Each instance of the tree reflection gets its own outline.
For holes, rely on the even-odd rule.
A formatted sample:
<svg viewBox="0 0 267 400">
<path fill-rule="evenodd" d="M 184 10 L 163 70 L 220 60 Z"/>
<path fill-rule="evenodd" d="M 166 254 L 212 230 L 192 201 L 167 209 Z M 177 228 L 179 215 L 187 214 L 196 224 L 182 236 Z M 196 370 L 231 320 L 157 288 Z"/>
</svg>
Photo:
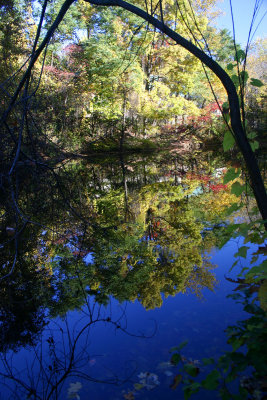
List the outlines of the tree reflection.
<svg viewBox="0 0 267 400">
<path fill-rule="evenodd" d="M 138 335 L 127 330 L 127 323 L 124 311 L 123 310 L 117 319 L 112 318 L 108 309 L 103 309 L 93 301 L 87 299 L 86 306 L 80 309 L 82 316 L 74 325 L 67 317 L 60 321 L 52 321 L 44 330 L 38 343 L 29 347 L 24 359 L 23 368 L 19 368 L 19 363 L 16 359 L 16 354 L 8 352 L 2 352 L 1 358 L 0 375 L 3 387 L 7 388 L 5 398 L 20 399 L 24 398 L 38 400 L 42 400 L 66 398 L 66 394 L 68 390 L 68 398 L 79 398 L 78 393 L 82 386 L 81 381 L 96 382 L 120 386 L 131 378 L 136 371 L 136 364 L 131 362 L 125 371 L 121 370 L 120 376 L 114 372 L 107 377 L 104 370 L 97 371 L 93 374 L 88 366 L 95 364 L 97 356 L 92 353 L 91 338 L 91 331 L 96 325 L 105 324 L 116 330 L 122 331 L 124 334 L 147 339 L 155 334 L 155 326 L 152 326 L 150 335 Z M 75 378 L 80 381 L 75 384 L 70 384 L 69 378 Z M 66 382 L 70 385 L 67 389 Z"/>
<path fill-rule="evenodd" d="M 202 287 L 213 289 L 216 281 L 214 276 L 209 270 L 214 267 L 203 256 L 204 245 L 201 233 L 202 225 L 196 222 L 191 208 L 186 197 L 188 193 L 183 191 L 180 187 L 173 187 L 168 184 L 161 184 L 161 191 L 157 183 L 146 188 L 146 192 L 142 193 L 138 209 L 136 205 L 136 199 L 133 199 L 131 215 L 135 215 L 134 220 L 123 223 L 108 231 L 107 235 L 98 239 L 93 247 L 94 261 L 92 268 L 93 273 L 89 292 L 96 295 L 98 301 L 103 301 L 111 294 L 121 301 L 128 300 L 133 301 L 137 299 L 148 309 L 162 306 L 162 293 L 166 297 L 180 292 L 184 293 L 188 289 L 200 296 Z M 119 219 L 118 215 L 120 211 L 118 207 L 115 220 Z"/>
<path fill-rule="evenodd" d="M 120 302 L 137 300 L 147 309 L 160 307 L 164 297 L 190 291 L 201 297 L 203 287 L 212 290 L 217 282 L 212 272 L 214 267 L 205 256 L 205 252 L 216 240 L 213 233 L 204 234 L 204 225 L 198 216 L 205 218 L 209 211 L 201 200 L 205 196 L 211 199 L 208 189 L 196 195 L 195 191 L 202 184 L 200 180 L 186 178 L 184 160 L 180 166 L 177 160 L 163 160 L 157 165 L 150 160 L 137 159 L 129 160 L 122 157 L 116 162 L 93 165 L 85 161 L 70 161 L 53 168 L 34 169 L 26 167 L 20 171 L 18 197 L 12 199 L 13 192 L 6 188 L 1 199 L 1 226 L 0 237 L 2 244 L 0 282 L 0 335 L 5 371 L 1 377 L 14 382 L 31 398 L 56 398 L 65 374 L 69 376 L 73 370 L 78 377 L 79 363 L 75 363 L 69 355 L 75 347 L 75 338 L 69 345 L 69 353 L 55 354 L 53 335 L 40 344 L 41 336 L 46 334 L 50 318 L 63 317 L 71 310 L 81 310 L 86 305 L 88 310 L 82 334 L 76 333 L 80 339 L 97 322 L 108 323 L 122 330 L 122 324 L 94 313 L 104 305 L 108 305 L 111 295 Z M 47 391 L 40 394 L 35 386 L 23 384 L 7 358 L 8 350 L 17 351 L 26 346 L 38 346 L 42 354 L 44 346 L 50 355 L 54 352 L 54 361 L 45 361 L 45 367 L 36 354 L 34 366 L 39 365 L 39 382 L 48 387 Z M 223 208 L 216 207 L 216 223 Z M 92 308 L 87 301 L 93 297 L 96 304 Z M 171 168 L 175 168 L 174 178 L 168 172 Z M 183 182 L 179 174 L 179 170 L 183 171 Z M 92 262 L 86 262 L 89 254 Z M 111 383 L 116 383 L 120 380 L 115 378 Z M 210 200 L 210 208 L 215 204 Z"/>
<path fill-rule="evenodd" d="M 45 311 L 44 306 L 46 279 L 45 273 L 37 273 L 33 270 L 27 264 L 25 268 L 22 267 L 20 271 L 16 271 L 8 282 L 1 282 L 0 291 L 0 311 L 0 351 L 4 351 L 8 349 L 16 350 L 22 346 L 35 343 L 38 338 L 38 335 L 42 330 L 45 324 Z"/>
</svg>

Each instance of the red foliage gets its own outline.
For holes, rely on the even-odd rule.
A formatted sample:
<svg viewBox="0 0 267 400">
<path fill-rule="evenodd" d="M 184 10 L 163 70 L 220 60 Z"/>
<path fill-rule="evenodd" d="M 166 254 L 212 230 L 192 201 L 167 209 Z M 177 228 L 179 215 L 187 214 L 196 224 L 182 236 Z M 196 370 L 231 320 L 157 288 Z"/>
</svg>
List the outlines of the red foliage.
<svg viewBox="0 0 267 400">
<path fill-rule="evenodd" d="M 209 112 L 213 113 L 217 113 L 219 111 L 220 113 L 220 107 L 223 105 L 219 103 L 219 107 L 218 104 L 216 102 L 212 102 L 214 103 L 211 103 L 205 107 L 208 111 L 209 109 Z"/>
<path fill-rule="evenodd" d="M 187 173 L 186 176 L 187 179 L 190 180 L 198 180 L 203 183 L 208 184 L 212 178 L 210 175 L 204 175 L 193 173 Z"/>
<path fill-rule="evenodd" d="M 69 44 L 62 50 L 67 54 L 79 53 L 82 52 L 82 47 L 76 44 Z"/>
<path fill-rule="evenodd" d="M 55 67 L 49 66 L 45 66 L 45 70 L 49 73 L 54 75 L 57 79 L 62 80 L 68 80 L 72 79 L 75 75 L 75 73 L 73 72 L 64 71 L 60 70 Z"/>
<path fill-rule="evenodd" d="M 221 105 L 219 102 L 219 106 L 216 102 L 214 102 L 205 106 L 202 111 L 202 115 L 196 118 L 192 117 L 193 118 L 189 118 L 189 121 L 195 129 L 200 128 L 208 123 L 212 124 L 212 118 L 214 118 L 214 116 L 220 116 L 220 109 Z"/>
<path fill-rule="evenodd" d="M 215 185 L 210 185 L 210 189 L 214 192 L 212 193 L 217 193 L 221 191 L 225 191 L 227 189 L 227 185 L 221 184 L 213 184 Z"/>
<path fill-rule="evenodd" d="M 227 189 L 227 185 L 221 184 L 212 184 L 211 181 L 213 179 L 211 175 L 203 175 L 192 173 L 188 173 L 185 177 L 189 180 L 198 180 L 203 183 L 206 187 L 213 191 L 213 193 L 217 193 L 221 191 L 225 191 Z"/>
</svg>

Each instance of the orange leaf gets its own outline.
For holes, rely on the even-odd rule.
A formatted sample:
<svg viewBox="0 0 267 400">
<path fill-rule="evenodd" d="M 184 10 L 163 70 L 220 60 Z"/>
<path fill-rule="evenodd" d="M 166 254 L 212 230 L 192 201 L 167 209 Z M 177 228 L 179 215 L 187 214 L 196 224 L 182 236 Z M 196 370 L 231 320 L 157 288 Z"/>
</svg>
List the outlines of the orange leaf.
<svg viewBox="0 0 267 400">
<path fill-rule="evenodd" d="M 174 378 L 172 384 L 170 386 L 171 389 L 174 390 L 176 389 L 181 382 L 182 380 L 182 376 L 181 374 L 177 374 Z"/>
</svg>

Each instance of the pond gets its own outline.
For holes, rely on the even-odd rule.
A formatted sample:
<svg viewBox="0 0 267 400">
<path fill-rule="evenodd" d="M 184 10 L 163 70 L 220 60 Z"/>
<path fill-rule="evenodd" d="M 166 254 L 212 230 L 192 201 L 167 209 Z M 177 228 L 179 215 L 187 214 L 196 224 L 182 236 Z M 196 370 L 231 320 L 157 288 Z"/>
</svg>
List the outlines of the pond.
<svg viewBox="0 0 267 400">
<path fill-rule="evenodd" d="M 16 204 L 24 217 L 14 223 L 12 208 L 1 216 L 7 239 L 2 236 L 1 307 L 0 331 L 1 335 L 0 399 L 111 399 L 182 399 L 184 394 L 177 380 L 177 368 L 171 361 L 171 348 L 187 341 L 182 350 L 183 360 L 201 368 L 200 361 L 203 357 L 218 357 L 227 349 L 225 328 L 245 316 L 242 306 L 227 296 L 234 288 L 228 273 L 240 243 L 236 240 L 228 240 L 224 230 L 228 220 L 225 210 L 233 201 L 233 196 L 221 180 L 225 161 L 219 158 L 214 162 L 186 155 L 158 154 L 144 157 L 140 155 L 128 157 L 122 155 L 96 159 L 67 159 L 49 168 L 23 165 L 20 175 L 20 194 Z M 215 392 L 195 394 L 196 399 L 214 399 Z M 13 192 L 6 191 L 6 205 Z"/>
</svg>

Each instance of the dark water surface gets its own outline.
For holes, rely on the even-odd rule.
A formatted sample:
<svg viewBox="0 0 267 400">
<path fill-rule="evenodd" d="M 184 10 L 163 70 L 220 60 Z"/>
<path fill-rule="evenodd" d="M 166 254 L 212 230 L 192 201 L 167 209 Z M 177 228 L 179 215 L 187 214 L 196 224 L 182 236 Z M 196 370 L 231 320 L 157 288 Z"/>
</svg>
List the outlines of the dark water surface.
<svg viewBox="0 0 267 400">
<path fill-rule="evenodd" d="M 228 223 L 223 211 L 232 201 L 232 196 L 220 180 L 221 169 L 214 169 L 213 162 L 197 161 L 192 157 L 161 156 L 151 158 L 135 157 L 128 159 L 122 157 L 108 161 L 70 160 L 60 165 L 53 171 L 37 171 L 24 169 L 21 178 L 24 183 L 21 187 L 18 205 L 29 219 L 14 224 L 11 213 L 2 215 L 2 223 L 6 228 L 7 238 L 2 238 L 1 318 L 0 323 L 1 349 L 1 399 L 115 399 L 183 399 L 182 388 L 170 389 L 178 370 L 170 362 L 171 356 L 170 349 L 188 339 L 183 351 L 184 359 L 197 365 L 202 357 L 217 357 L 228 348 L 224 329 L 244 316 L 243 308 L 226 296 L 233 291 L 233 284 L 226 279 L 239 243 L 229 240 L 220 251 L 217 246 L 223 241 L 223 227 Z M 215 399 L 216 393 L 196 394 L 195 399 Z"/>
</svg>

